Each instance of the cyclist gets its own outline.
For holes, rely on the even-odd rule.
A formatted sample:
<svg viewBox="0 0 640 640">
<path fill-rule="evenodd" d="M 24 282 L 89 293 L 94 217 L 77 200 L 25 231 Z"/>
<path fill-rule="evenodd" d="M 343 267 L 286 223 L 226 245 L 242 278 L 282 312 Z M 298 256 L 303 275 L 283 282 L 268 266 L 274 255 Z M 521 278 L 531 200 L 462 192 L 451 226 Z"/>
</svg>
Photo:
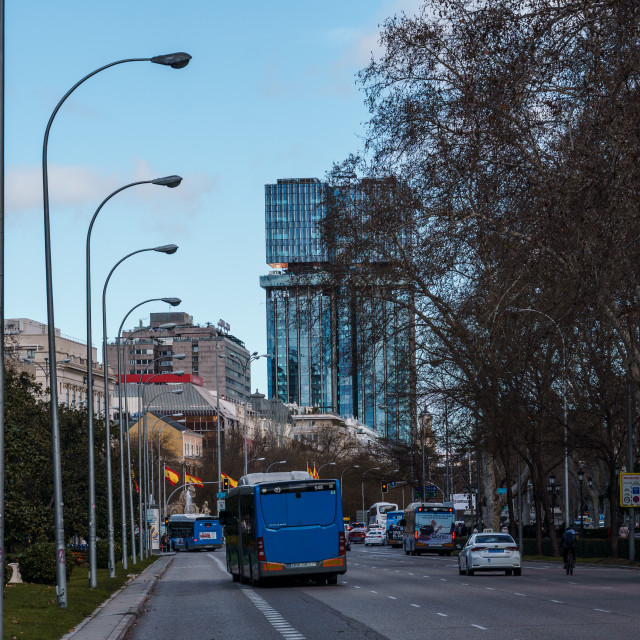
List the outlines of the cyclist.
<svg viewBox="0 0 640 640">
<path fill-rule="evenodd" d="M 563 550 L 563 558 L 564 568 L 567 568 L 568 557 L 570 553 L 573 558 L 573 563 L 575 566 L 576 556 L 576 549 L 577 535 L 573 527 L 566 530 L 561 539 L 561 546 Z"/>
</svg>

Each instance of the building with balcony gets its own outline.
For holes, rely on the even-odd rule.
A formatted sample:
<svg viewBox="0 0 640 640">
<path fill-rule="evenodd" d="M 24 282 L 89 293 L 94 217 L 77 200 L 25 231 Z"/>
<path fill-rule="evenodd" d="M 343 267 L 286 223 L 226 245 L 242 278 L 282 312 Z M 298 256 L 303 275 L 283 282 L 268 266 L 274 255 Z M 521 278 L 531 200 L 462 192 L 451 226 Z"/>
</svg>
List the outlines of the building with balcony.
<svg viewBox="0 0 640 640">
<path fill-rule="evenodd" d="M 41 386 L 45 395 L 49 387 L 50 369 L 50 361 L 48 349 L 48 328 L 47 324 L 26 318 L 5 319 L 4 326 L 6 341 L 5 358 L 23 364 Z M 87 378 L 87 353 L 86 342 L 64 335 L 56 328 L 55 344 L 56 348 L 56 365 L 58 389 L 58 401 L 72 407 L 80 407 L 86 405 L 88 399 Z M 92 346 L 93 406 L 96 416 L 104 412 L 105 402 L 104 368 L 102 364 L 97 362 L 97 349 Z M 113 391 L 116 380 L 113 368 L 109 367 L 108 383 L 110 410 L 111 417 L 114 412 Z"/>
</svg>

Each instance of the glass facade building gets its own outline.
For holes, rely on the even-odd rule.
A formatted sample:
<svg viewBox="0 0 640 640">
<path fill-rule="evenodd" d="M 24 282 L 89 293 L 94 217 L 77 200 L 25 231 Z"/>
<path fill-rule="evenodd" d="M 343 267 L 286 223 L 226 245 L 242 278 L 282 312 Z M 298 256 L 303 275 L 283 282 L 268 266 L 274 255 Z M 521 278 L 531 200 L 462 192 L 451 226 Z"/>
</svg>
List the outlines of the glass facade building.
<svg viewBox="0 0 640 640">
<path fill-rule="evenodd" d="M 322 268 L 329 258 L 321 240 L 320 222 L 326 214 L 326 183 L 314 178 L 280 180 L 265 187 L 266 260 L 274 270 L 259 280 L 266 293 L 267 334 L 269 395 L 299 406 L 311 406 L 346 417 L 356 418 L 393 442 L 409 438 L 411 417 L 410 367 L 411 357 L 410 341 L 412 320 L 405 306 L 385 301 L 367 291 L 346 291 L 330 283 Z"/>
</svg>

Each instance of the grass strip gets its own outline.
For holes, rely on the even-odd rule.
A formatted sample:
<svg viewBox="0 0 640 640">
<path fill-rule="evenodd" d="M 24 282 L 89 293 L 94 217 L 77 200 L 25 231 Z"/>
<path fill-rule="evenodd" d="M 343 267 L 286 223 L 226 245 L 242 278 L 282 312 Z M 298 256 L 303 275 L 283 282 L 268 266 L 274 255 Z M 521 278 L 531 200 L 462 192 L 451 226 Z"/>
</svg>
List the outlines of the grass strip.
<svg viewBox="0 0 640 640">
<path fill-rule="evenodd" d="M 129 568 L 125 571 L 118 562 L 115 578 L 109 578 L 107 569 L 97 569 L 97 589 L 89 588 L 88 568 L 84 566 L 75 566 L 67 584 L 68 604 L 66 609 L 57 607 L 56 586 L 35 584 L 10 584 L 5 587 L 4 596 L 4 640 L 57 640 L 70 631 L 128 581 L 130 576 L 138 574 L 155 561 L 158 557 L 153 556 L 134 565 L 129 562 Z"/>
</svg>

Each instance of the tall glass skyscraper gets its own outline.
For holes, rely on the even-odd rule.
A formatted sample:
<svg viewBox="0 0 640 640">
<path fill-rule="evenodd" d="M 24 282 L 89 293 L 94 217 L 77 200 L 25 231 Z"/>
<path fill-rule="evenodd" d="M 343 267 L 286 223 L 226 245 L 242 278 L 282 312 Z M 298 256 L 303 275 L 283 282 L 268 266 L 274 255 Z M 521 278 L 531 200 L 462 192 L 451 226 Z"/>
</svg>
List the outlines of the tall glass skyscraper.
<svg viewBox="0 0 640 640">
<path fill-rule="evenodd" d="M 382 300 L 369 290 L 347 291 L 329 282 L 326 267 L 330 257 L 322 242 L 320 224 L 327 212 L 327 185 L 316 178 L 304 179 L 281 179 L 265 186 L 266 258 L 273 271 L 259 280 L 266 293 L 268 354 L 269 396 L 302 406 L 312 406 L 347 417 L 355 417 L 392 442 L 409 439 L 413 397 L 410 385 L 412 319 L 405 306 Z"/>
</svg>

